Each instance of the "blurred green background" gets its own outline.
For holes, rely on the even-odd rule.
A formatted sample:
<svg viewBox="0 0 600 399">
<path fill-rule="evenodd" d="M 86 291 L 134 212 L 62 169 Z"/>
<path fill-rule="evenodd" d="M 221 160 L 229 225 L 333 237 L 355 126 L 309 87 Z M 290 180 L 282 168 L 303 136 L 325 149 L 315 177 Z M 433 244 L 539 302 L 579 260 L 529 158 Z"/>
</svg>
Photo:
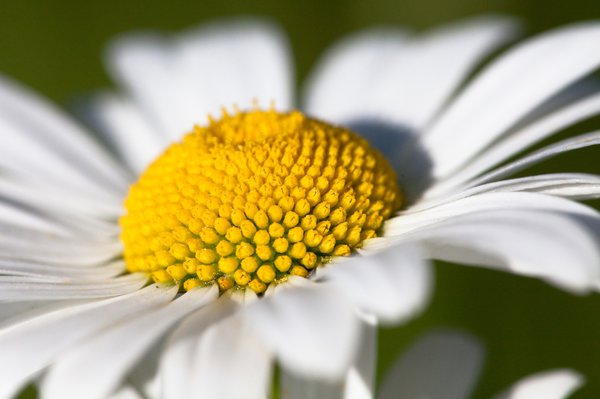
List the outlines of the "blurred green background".
<svg viewBox="0 0 600 399">
<path fill-rule="evenodd" d="M 382 24 L 408 26 L 418 30 L 481 13 L 507 13 L 523 18 L 530 34 L 575 21 L 600 17 L 600 3 L 596 0 L 549 1 L 545 0 L 412 0 L 408 1 L 378 0 L 309 0 L 297 1 L 267 0 L 263 1 L 231 0 L 190 1 L 186 0 L 127 2 L 120 0 L 85 2 L 74 0 L 46 1 L 0 1 L 0 71 L 21 81 L 61 104 L 66 105 L 75 95 L 107 87 L 111 84 L 103 68 L 101 57 L 104 44 L 113 36 L 132 29 L 148 28 L 175 31 L 215 18 L 250 14 L 269 17 L 279 22 L 289 34 L 295 55 L 299 83 L 305 77 L 310 67 L 332 41 L 356 29 Z M 432 305 L 424 315 L 402 328 L 381 330 L 380 375 L 409 342 L 431 328 L 453 327 L 471 331 L 485 343 L 488 349 L 486 366 L 475 394 L 475 398 L 487 398 L 525 375 L 550 368 L 573 367 L 588 376 L 588 384 L 574 398 L 600 397 L 600 296 L 576 297 L 557 290 L 540 282 L 491 271 L 439 263 L 437 270 L 437 288 Z M 599 172 L 597 151 L 589 150 L 572 157 L 558 160 L 540 170 L 582 171 Z M 571 129 L 568 134 L 600 128 L 600 117 Z M 27 392 L 23 397 L 33 397 L 33 392 Z"/>
</svg>

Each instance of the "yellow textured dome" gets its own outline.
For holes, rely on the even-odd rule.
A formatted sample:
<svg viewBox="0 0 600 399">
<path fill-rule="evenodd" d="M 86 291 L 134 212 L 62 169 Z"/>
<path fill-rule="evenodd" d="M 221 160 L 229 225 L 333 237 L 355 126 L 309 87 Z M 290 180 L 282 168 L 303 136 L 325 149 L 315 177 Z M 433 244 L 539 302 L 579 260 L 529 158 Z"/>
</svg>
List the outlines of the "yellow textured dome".
<svg viewBox="0 0 600 399">
<path fill-rule="evenodd" d="M 402 196 L 392 169 L 384 157 L 362 138 L 348 130 L 306 117 L 299 112 L 279 113 L 272 110 L 224 115 L 220 121 L 211 120 L 208 127 L 196 127 L 178 143 L 172 145 L 146 170 L 132 187 L 125 202 L 126 214 L 120 219 L 127 271 L 149 273 L 156 282 L 178 282 L 187 290 L 202 285 L 218 284 L 221 290 L 248 287 L 258 293 L 264 292 L 269 284 L 284 280 L 289 274 L 305 276 L 332 257 L 348 255 L 366 239 L 377 235 L 385 219 L 401 206 Z"/>
</svg>

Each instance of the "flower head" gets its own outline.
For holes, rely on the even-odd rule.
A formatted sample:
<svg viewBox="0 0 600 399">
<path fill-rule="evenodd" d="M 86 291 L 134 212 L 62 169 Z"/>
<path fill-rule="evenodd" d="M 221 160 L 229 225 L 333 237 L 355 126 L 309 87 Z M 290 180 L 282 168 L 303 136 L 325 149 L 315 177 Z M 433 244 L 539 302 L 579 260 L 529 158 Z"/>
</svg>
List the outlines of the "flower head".
<svg viewBox="0 0 600 399">
<path fill-rule="evenodd" d="M 307 118 L 298 111 L 283 115 L 272 110 L 228 115 L 204 128 L 198 126 L 179 143 L 173 145 L 150 166 L 132 187 L 125 202 L 127 213 L 120 219 L 128 272 L 149 272 L 157 283 L 177 282 L 186 290 L 215 283 L 224 291 L 232 288 L 249 289 L 261 295 L 270 284 L 284 283 L 289 275 L 307 277 L 310 272 L 333 257 L 348 255 L 365 240 L 377 236 L 384 222 L 401 204 L 402 196 L 397 185 L 395 174 L 383 156 L 356 133 Z"/>
<path fill-rule="evenodd" d="M 123 88 L 123 93 L 102 95 L 91 106 L 97 127 L 115 151 L 107 152 L 84 129 L 31 93 L 4 79 L 0 81 L 0 195 L 0 254 L 2 317 L 0 335 L 0 397 L 9 397 L 38 373 L 45 373 L 41 388 L 45 398 L 103 398 L 119 387 L 126 376 L 137 376 L 143 383 L 158 380 L 162 397 L 263 398 L 267 393 L 274 361 L 281 366 L 284 385 L 295 378 L 355 381 L 368 393 L 371 374 L 376 325 L 401 322 L 419 312 L 427 303 L 431 286 L 430 258 L 500 269 L 539 278 L 576 293 L 590 292 L 600 286 L 599 215 L 595 210 L 571 200 L 597 197 L 599 176 L 569 173 L 502 179 L 550 156 L 600 142 L 598 132 L 567 139 L 508 163 L 508 159 L 563 128 L 600 112 L 600 96 L 584 77 L 600 65 L 600 26 L 596 23 L 573 25 L 530 39 L 503 54 L 462 86 L 476 64 L 514 36 L 515 24 L 506 18 L 479 18 L 413 38 L 400 31 L 372 31 L 344 41 L 327 54 L 309 80 L 302 112 L 293 111 L 290 62 L 282 34 L 271 26 L 251 21 L 212 25 L 176 38 L 140 35 L 118 40 L 109 53 L 110 69 Z M 240 110 L 217 119 L 208 116 L 236 103 Z M 263 109 L 254 105 L 273 101 L 277 108 Z M 222 384 L 224 371 L 234 383 Z"/>
</svg>

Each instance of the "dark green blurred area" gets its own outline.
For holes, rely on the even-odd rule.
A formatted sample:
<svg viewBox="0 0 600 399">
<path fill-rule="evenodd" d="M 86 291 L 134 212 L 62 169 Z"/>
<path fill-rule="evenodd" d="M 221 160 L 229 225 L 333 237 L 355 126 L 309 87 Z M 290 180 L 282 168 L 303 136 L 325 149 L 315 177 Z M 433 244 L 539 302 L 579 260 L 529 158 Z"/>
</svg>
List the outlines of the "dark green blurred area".
<svg viewBox="0 0 600 399">
<path fill-rule="evenodd" d="M 350 0 L 258 1 L 236 0 L 186 1 L 182 0 L 133 2 L 106 0 L 101 2 L 61 1 L 12 1 L 0 0 L 0 71 L 21 81 L 61 104 L 65 104 L 75 95 L 107 87 L 110 83 L 103 69 L 101 55 L 105 42 L 119 33 L 135 29 L 156 29 L 175 31 L 215 18 L 250 14 L 269 17 L 279 22 L 290 35 L 300 82 L 320 54 L 332 41 L 356 29 L 381 24 L 405 25 L 421 30 L 454 20 L 483 13 L 506 13 L 521 17 L 531 34 L 570 22 L 600 17 L 600 3 L 596 0 L 547 1 L 541 0 L 471 0 L 435 1 Z M 454 327 L 470 331 L 481 339 L 489 349 L 486 365 L 475 398 L 487 398 L 527 374 L 552 368 L 573 367 L 588 376 L 588 385 L 573 398 L 599 397 L 600 391 L 600 296 L 575 297 L 540 282 L 481 269 L 441 264 L 437 266 L 437 288 L 432 305 L 424 315 L 402 328 L 381 330 L 380 372 L 386 369 L 409 342 L 432 327 Z M 537 171 L 600 172 L 597 150 L 590 150 L 554 162 Z M 572 129 L 569 133 L 600 129 L 600 117 Z M 34 393 L 30 392 L 23 397 L 34 397 Z"/>
</svg>

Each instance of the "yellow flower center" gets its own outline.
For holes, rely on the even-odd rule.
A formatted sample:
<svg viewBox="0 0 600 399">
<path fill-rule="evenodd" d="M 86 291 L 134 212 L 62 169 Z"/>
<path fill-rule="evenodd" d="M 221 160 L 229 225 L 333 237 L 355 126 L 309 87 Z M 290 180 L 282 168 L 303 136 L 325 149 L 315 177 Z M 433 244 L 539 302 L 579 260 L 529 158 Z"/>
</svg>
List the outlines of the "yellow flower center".
<svg viewBox="0 0 600 399">
<path fill-rule="evenodd" d="M 257 293 L 263 293 L 269 285 L 285 280 L 289 274 L 305 277 L 332 257 L 348 255 L 365 240 L 378 234 L 385 219 L 402 205 L 402 196 L 392 169 L 383 156 L 354 132 L 309 118 L 299 112 L 279 113 L 272 110 L 229 114 L 203 128 L 197 126 L 178 143 L 171 145 L 141 176 L 131 188 L 125 202 L 126 214 L 120 220 L 128 272 L 146 272 L 157 282 L 176 282 L 186 290 L 199 286 L 217 283 L 222 291 L 235 287 L 241 289 L 248 287 Z"/>
</svg>

